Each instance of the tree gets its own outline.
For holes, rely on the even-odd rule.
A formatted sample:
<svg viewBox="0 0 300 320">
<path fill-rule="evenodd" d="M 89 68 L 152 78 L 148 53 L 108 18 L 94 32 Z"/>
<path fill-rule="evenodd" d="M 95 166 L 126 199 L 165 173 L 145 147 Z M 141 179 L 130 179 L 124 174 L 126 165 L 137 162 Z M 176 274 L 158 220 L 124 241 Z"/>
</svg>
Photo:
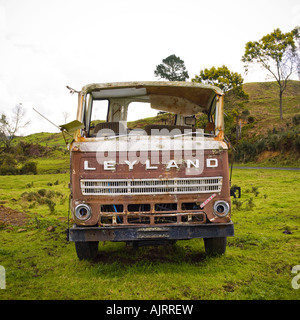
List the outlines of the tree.
<svg viewBox="0 0 300 320">
<path fill-rule="evenodd" d="M 156 66 L 156 70 L 154 72 L 155 76 L 158 77 L 166 79 L 170 81 L 186 81 L 189 77 L 188 73 L 184 64 L 184 61 L 180 59 L 180 58 L 173 54 L 162 60 L 162 64 L 160 64 Z"/>
<path fill-rule="evenodd" d="M 249 96 L 243 89 L 243 82 L 244 80 L 240 74 L 235 72 L 230 71 L 227 66 L 223 65 L 223 66 L 217 68 L 213 67 L 209 69 L 205 69 L 200 71 L 199 75 L 195 75 L 195 78 L 192 79 L 192 82 L 204 83 L 216 86 L 220 88 L 224 92 L 225 96 L 225 106 L 228 111 L 226 111 L 228 119 L 235 119 L 236 135 L 236 140 L 240 139 L 241 133 L 241 119 L 240 112 L 234 107 L 243 108 L 242 100 L 248 100 Z"/>
<path fill-rule="evenodd" d="M 69 118 L 71 114 L 69 112 L 65 111 L 63 111 L 62 114 L 64 119 L 64 123 L 67 123 L 67 119 Z"/>
<path fill-rule="evenodd" d="M 0 123 L 0 147 L 6 149 L 10 147 L 12 142 L 15 137 L 15 136 L 19 129 L 26 127 L 29 123 L 29 121 L 24 121 L 25 111 L 21 103 L 20 103 L 16 105 L 16 106 L 13 110 L 13 114 L 11 119 L 10 121 L 4 113 L 1 114 Z"/>
<path fill-rule="evenodd" d="M 207 69 L 201 70 L 199 75 L 195 75 L 195 78 L 192 79 L 192 82 L 204 83 L 216 86 L 223 90 L 225 94 L 234 96 L 237 98 L 248 99 L 248 96 L 243 89 L 243 82 L 244 80 L 241 75 L 235 72 L 230 71 L 227 66 L 223 65 L 224 66 L 218 68 L 212 67 L 211 69 Z"/>
<path fill-rule="evenodd" d="M 293 73 L 299 72 L 300 60 L 299 49 L 300 27 L 297 27 L 290 32 L 284 33 L 278 28 L 271 33 L 263 37 L 258 41 L 250 42 L 246 43 L 245 49 L 245 53 L 241 60 L 244 64 L 245 72 L 248 73 L 250 65 L 257 64 L 264 68 L 273 79 L 275 79 L 279 87 L 279 97 L 280 119 L 283 119 L 282 100 L 283 93 L 287 86 L 289 79 Z"/>
</svg>

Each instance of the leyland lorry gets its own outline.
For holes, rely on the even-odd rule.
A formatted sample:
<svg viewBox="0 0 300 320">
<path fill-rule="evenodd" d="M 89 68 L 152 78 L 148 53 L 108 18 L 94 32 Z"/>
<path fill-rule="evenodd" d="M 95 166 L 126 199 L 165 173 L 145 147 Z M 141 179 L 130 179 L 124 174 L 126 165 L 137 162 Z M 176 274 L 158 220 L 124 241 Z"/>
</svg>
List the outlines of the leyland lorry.
<svg viewBox="0 0 300 320">
<path fill-rule="evenodd" d="M 78 102 L 77 117 L 73 140 L 70 146 L 70 186 L 71 198 L 70 203 L 73 225 L 69 230 L 69 240 L 74 241 L 78 259 L 93 259 L 97 254 L 99 241 L 112 241 L 123 242 L 135 246 L 173 243 L 177 240 L 203 238 L 206 252 L 210 254 L 225 252 L 227 237 L 234 235 L 234 227 L 231 218 L 231 209 L 228 155 L 228 146 L 224 139 L 224 128 L 223 93 L 218 87 L 188 82 L 136 82 L 91 84 L 84 86 L 78 94 Z M 136 123 L 128 121 L 129 114 L 142 115 L 146 120 Z M 149 118 L 146 110 L 157 111 L 158 116 Z"/>
</svg>

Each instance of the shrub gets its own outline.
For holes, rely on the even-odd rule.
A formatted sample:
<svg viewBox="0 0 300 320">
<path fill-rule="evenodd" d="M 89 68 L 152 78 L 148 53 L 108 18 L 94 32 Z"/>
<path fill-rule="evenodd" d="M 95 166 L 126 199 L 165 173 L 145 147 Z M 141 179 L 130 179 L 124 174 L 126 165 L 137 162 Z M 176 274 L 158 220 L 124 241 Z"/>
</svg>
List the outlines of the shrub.
<svg viewBox="0 0 300 320">
<path fill-rule="evenodd" d="M 255 160 L 257 156 L 260 153 L 257 151 L 257 147 L 256 143 L 251 142 L 247 140 L 244 140 L 237 146 L 236 151 L 236 159 L 237 161 L 242 160 L 240 161 L 246 162 Z"/>
<path fill-rule="evenodd" d="M 255 197 L 257 197 L 259 193 L 258 188 L 259 187 L 252 187 L 252 191 L 250 192 L 254 193 Z"/>
<path fill-rule="evenodd" d="M 249 124 L 254 122 L 255 121 L 255 117 L 251 116 L 248 117 L 248 122 Z"/>
<path fill-rule="evenodd" d="M 300 124 L 300 114 L 296 114 L 298 115 L 295 115 L 292 119 L 293 124 L 296 125 Z"/>
<path fill-rule="evenodd" d="M 235 198 L 232 202 L 233 206 L 234 204 L 236 208 L 236 210 L 241 210 L 241 209 L 243 202 L 240 201 L 236 199 Z"/>
<path fill-rule="evenodd" d="M 268 149 L 271 151 L 276 151 L 280 149 L 280 141 L 278 136 L 276 135 L 274 135 L 270 137 L 268 141 Z"/>
<path fill-rule="evenodd" d="M 246 109 L 242 111 L 242 116 L 245 117 L 246 117 L 250 115 L 250 111 L 247 109 Z"/>
<path fill-rule="evenodd" d="M 0 175 L 17 175 L 19 172 L 18 168 L 13 164 L 9 164 L 11 165 L 4 163 L 6 164 L 2 164 L 0 168 Z"/>
<path fill-rule="evenodd" d="M 49 148 L 47 147 L 45 147 L 39 144 L 34 143 L 30 143 L 22 141 L 20 141 L 14 149 L 14 153 L 19 156 L 24 155 L 22 156 L 36 157 L 40 157 L 47 154 L 49 152 Z"/>
<path fill-rule="evenodd" d="M 47 204 L 49 208 L 51 213 L 54 213 L 56 204 L 54 203 L 56 202 L 54 202 L 48 198 L 45 200 L 46 205 Z"/>
<path fill-rule="evenodd" d="M 20 174 L 22 175 L 27 174 L 32 174 L 36 175 L 37 173 L 37 164 L 35 162 L 31 161 L 26 163 L 25 163 L 20 170 Z"/>
<path fill-rule="evenodd" d="M 41 197 L 45 197 L 47 192 L 47 190 L 45 189 L 40 189 L 39 191 L 38 189 L 38 193 Z"/>
<path fill-rule="evenodd" d="M 295 150 L 295 151 L 300 152 L 300 136 L 298 135 L 294 140 L 293 142 Z"/>
<path fill-rule="evenodd" d="M 15 175 L 19 173 L 19 171 L 17 167 L 17 162 L 12 154 L 1 154 L 0 163 L 0 175 Z"/>
<path fill-rule="evenodd" d="M 248 202 L 246 207 L 248 210 L 252 210 L 255 206 L 254 201 L 253 203 L 253 198 L 249 198 L 251 199 L 248 199 Z"/>
</svg>

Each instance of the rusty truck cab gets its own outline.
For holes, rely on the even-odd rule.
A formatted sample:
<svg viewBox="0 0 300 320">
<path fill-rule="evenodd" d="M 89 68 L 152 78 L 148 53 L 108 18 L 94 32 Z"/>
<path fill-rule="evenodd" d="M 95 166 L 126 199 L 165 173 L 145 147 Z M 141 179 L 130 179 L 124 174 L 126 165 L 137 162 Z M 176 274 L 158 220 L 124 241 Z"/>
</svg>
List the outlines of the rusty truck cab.
<svg viewBox="0 0 300 320">
<path fill-rule="evenodd" d="M 71 176 L 71 209 L 74 225 L 69 230 L 69 239 L 74 242 L 79 259 L 92 258 L 97 254 L 99 241 L 121 241 L 132 244 L 154 244 L 172 242 L 182 239 L 203 238 L 207 253 L 225 253 L 226 238 L 234 234 L 233 225 L 230 217 L 231 207 L 228 162 L 228 149 L 224 139 L 223 94 L 219 88 L 196 83 L 180 82 L 130 82 L 124 83 L 91 84 L 82 88 L 78 95 L 78 104 L 77 119 L 82 125 L 74 134 L 74 139 L 70 146 Z M 146 104 L 166 117 L 156 117 L 157 122 L 142 122 L 133 129 L 127 118 L 129 108 L 134 107 L 133 112 L 141 112 Z M 207 120 L 204 128 L 199 128 L 198 116 L 205 114 Z M 105 108 L 104 120 L 97 119 L 96 108 Z"/>
</svg>

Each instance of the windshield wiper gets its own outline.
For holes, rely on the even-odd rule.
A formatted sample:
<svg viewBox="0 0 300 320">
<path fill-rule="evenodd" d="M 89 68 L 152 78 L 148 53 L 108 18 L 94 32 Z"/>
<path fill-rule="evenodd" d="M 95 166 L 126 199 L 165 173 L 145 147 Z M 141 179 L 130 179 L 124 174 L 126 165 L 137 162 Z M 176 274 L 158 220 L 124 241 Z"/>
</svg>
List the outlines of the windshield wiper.
<svg viewBox="0 0 300 320">
<path fill-rule="evenodd" d="M 193 131 L 195 132 L 190 132 L 177 135 L 174 135 L 173 138 L 175 138 L 187 135 L 195 134 L 199 134 L 205 136 L 215 136 L 215 134 L 211 134 L 197 131 Z"/>
</svg>

